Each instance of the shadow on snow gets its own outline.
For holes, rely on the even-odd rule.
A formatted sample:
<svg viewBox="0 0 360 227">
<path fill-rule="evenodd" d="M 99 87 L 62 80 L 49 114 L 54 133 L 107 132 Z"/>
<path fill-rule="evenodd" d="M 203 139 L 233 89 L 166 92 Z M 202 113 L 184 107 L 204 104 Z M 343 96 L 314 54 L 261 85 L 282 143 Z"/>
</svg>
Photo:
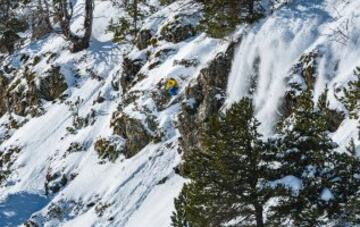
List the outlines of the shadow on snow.
<svg viewBox="0 0 360 227">
<path fill-rule="evenodd" d="M 3 227 L 9 226 L 10 227 L 17 226 L 22 224 L 31 217 L 32 214 L 40 210 L 47 205 L 48 201 L 46 197 L 36 194 L 32 194 L 25 192 L 14 194 L 8 196 L 6 200 L 0 202 L 0 226 Z"/>
</svg>

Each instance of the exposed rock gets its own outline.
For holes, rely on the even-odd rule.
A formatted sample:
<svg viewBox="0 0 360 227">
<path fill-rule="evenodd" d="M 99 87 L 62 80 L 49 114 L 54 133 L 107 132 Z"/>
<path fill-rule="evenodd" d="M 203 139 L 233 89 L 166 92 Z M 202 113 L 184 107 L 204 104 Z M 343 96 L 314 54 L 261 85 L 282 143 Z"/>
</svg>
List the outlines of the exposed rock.
<svg viewBox="0 0 360 227">
<path fill-rule="evenodd" d="M 165 48 L 157 51 L 154 55 L 150 57 L 151 61 L 150 59 L 149 69 L 152 69 L 158 66 L 164 62 L 168 57 L 176 53 L 177 51 L 176 49 L 170 48 Z"/>
<path fill-rule="evenodd" d="M 186 67 L 186 68 L 191 67 L 197 67 L 199 64 L 199 60 L 195 59 L 182 59 L 180 60 L 174 60 L 174 63 L 172 64 L 176 65 L 180 65 Z"/>
<path fill-rule="evenodd" d="M 303 91 L 307 89 L 314 89 L 314 87 L 317 75 L 317 72 L 319 52 L 314 50 L 300 57 L 298 63 L 293 66 L 289 77 L 287 82 L 288 86 L 288 89 L 285 94 L 282 103 L 280 107 L 281 118 L 285 119 L 286 118 L 291 115 L 296 104 L 297 100 L 297 96 Z"/>
<path fill-rule="evenodd" d="M 38 116 L 43 112 L 41 108 L 41 100 L 52 101 L 61 96 L 68 87 L 63 76 L 60 72 L 60 67 L 52 67 L 52 69 L 47 72 L 47 76 L 39 78 L 25 66 L 25 71 L 19 71 L 19 76 L 10 83 L 5 77 L 1 77 L 0 84 L 4 88 L 0 92 L 0 115 L 4 114 L 4 111 L 9 111 L 21 116 L 25 116 L 29 114 L 32 116 Z M 39 84 L 37 87 L 37 79 Z"/>
<path fill-rule="evenodd" d="M 126 139 L 124 153 L 126 158 L 130 158 L 137 154 L 140 150 L 150 143 L 152 136 L 148 129 L 143 124 L 140 120 L 133 118 L 121 112 L 115 112 L 111 124 L 113 128 L 115 134 L 120 136 Z"/>
<path fill-rule="evenodd" d="M 44 183 L 45 191 L 46 195 L 53 194 L 58 192 L 68 183 L 68 179 L 66 175 L 62 174 L 58 173 L 60 172 L 51 173 L 51 169 L 47 172 L 45 184 Z"/>
<path fill-rule="evenodd" d="M 25 84 L 24 81 L 18 80 L 10 84 L 8 91 L 8 100 L 9 110 L 20 116 L 25 116 L 29 114 L 32 116 L 38 116 L 41 112 L 39 108 L 41 104 L 40 101 L 40 95 L 39 91 L 36 86 L 34 81 L 30 81 L 30 83 Z"/>
<path fill-rule="evenodd" d="M 317 75 L 318 59 L 320 57 L 318 51 L 314 50 L 314 51 L 308 53 L 301 56 L 298 63 L 293 67 L 292 72 L 293 75 L 300 75 L 309 89 L 313 89 L 314 87 Z"/>
<path fill-rule="evenodd" d="M 31 39 L 33 40 L 37 40 L 48 34 L 52 31 L 52 28 L 48 19 L 47 15 L 44 15 L 44 12 L 41 12 L 41 10 L 37 10 L 39 11 L 35 11 L 38 15 L 33 17 L 32 26 L 32 34 Z"/>
<path fill-rule="evenodd" d="M 17 35 L 17 33 L 12 30 L 7 30 L 9 31 L 4 32 L 1 38 L 0 39 L 0 53 L 12 53 L 14 50 L 16 43 L 20 41 L 21 39 L 19 35 Z"/>
<path fill-rule="evenodd" d="M 0 118 L 7 110 L 7 89 L 6 89 L 9 83 L 10 83 L 9 79 L 8 79 L 4 76 L 0 75 L 0 108 Z"/>
<path fill-rule="evenodd" d="M 83 145 L 78 142 L 72 142 L 67 150 L 68 153 L 72 153 L 79 152 L 83 150 L 84 150 L 84 149 Z"/>
<path fill-rule="evenodd" d="M 296 105 L 297 99 L 297 97 L 303 89 L 300 84 L 293 83 L 289 85 L 291 86 L 290 87 L 286 92 L 282 101 L 282 103 L 279 109 L 281 114 L 281 118 L 285 119 L 286 118 L 290 116 L 293 111 L 293 109 Z"/>
<path fill-rule="evenodd" d="M 99 104 L 104 102 L 106 100 L 101 94 L 101 92 L 99 92 L 97 97 L 96 98 L 93 103 L 93 105 L 97 103 L 99 103 Z"/>
<path fill-rule="evenodd" d="M 150 44 L 150 40 L 152 39 L 152 35 L 150 30 L 146 29 L 139 31 L 137 36 L 135 40 L 135 44 L 138 49 L 141 50 L 146 49 Z"/>
<path fill-rule="evenodd" d="M 171 97 L 168 92 L 164 89 L 165 85 L 165 79 L 163 79 L 156 85 L 157 87 L 158 88 L 152 91 L 151 92 L 151 96 L 155 103 L 155 104 L 160 111 L 165 109 L 171 99 Z"/>
<path fill-rule="evenodd" d="M 188 21 L 182 17 L 174 21 L 170 22 L 163 26 L 160 33 L 161 33 L 162 38 L 169 42 L 177 43 L 185 40 L 195 35 L 196 31 L 192 24 L 188 23 Z"/>
<path fill-rule="evenodd" d="M 96 141 L 94 145 L 94 148 L 98 155 L 100 159 L 106 159 L 113 162 L 117 159 L 124 149 L 124 143 L 125 143 L 123 138 L 119 136 L 110 136 L 112 137 L 105 138 L 101 138 Z"/>
<path fill-rule="evenodd" d="M 18 154 L 21 152 L 21 148 L 17 146 L 12 146 L 4 150 L 0 150 L 0 185 L 4 183 L 4 182 L 7 178 L 11 172 L 12 170 L 11 168 L 16 159 Z"/>
<path fill-rule="evenodd" d="M 28 220 L 24 223 L 25 227 L 39 227 L 39 225 L 38 225 L 34 222 L 32 220 Z"/>
<path fill-rule="evenodd" d="M 181 141 L 181 147 L 186 152 L 190 152 L 193 147 L 199 146 L 199 135 L 204 122 L 206 122 L 210 116 L 217 114 L 224 103 L 227 83 L 231 68 L 232 61 L 234 53 L 235 43 L 230 45 L 225 53 L 219 53 L 214 60 L 210 62 L 208 67 L 203 69 L 197 79 L 190 86 L 186 88 L 186 100 L 182 105 L 182 110 L 179 115 L 178 128 L 182 136 Z"/>
<path fill-rule="evenodd" d="M 120 79 L 120 83 L 122 88 L 124 92 L 128 90 L 132 85 L 132 84 L 135 79 L 137 74 L 141 69 L 144 65 L 145 63 L 144 59 L 130 59 L 129 57 L 125 57 L 123 61 L 123 71 Z"/>
<path fill-rule="evenodd" d="M 63 75 L 60 72 L 60 67 L 52 67 L 48 72 L 48 76 L 44 77 L 40 79 L 40 93 L 42 98 L 48 101 L 52 101 L 60 97 L 60 96 L 68 87 Z"/>
</svg>

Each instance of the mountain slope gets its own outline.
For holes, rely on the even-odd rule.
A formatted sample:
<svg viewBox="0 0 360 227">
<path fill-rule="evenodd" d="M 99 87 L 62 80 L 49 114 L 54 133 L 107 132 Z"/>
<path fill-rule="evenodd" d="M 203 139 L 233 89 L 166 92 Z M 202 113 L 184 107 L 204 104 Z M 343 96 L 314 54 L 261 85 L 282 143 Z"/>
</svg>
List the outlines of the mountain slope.
<svg viewBox="0 0 360 227">
<path fill-rule="evenodd" d="M 222 110 L 248 93 L 252 87 L 258 117 L 262 124 L 262 134 L 271 135 L 277 120 L 281 117 L 289 82 L 295 81 L 306 86 L 310 82 L 296 71 L 298 64 L 302 71 L 312 64 L 316 65 L 313 84 L 316 98 L 322 93 L 326 85 L 330 88 L 330 103 L 332 108 L 346 113 L 345 109 L 333 95 L 353 77 L 352 71 L 360 64 L 360 29 L 360 16 L 356 11 L 360 6 L 358 1 L 317 0 L 295 1 L 289 3 L 252 26 L 241 26 L 234 35 L 223 40 L 210 38 L 203 34 L 195 33 L 188 36 L 176 29 L 164 34 L 163 30 L 179 20 L 179 26 L 186 31 L 186 25 L 194 26 L 199 22 L 201 6 L 190 0 L 176 2 L 166 7 L 160 7 L 155 0 L 151 2 L 158 8 L 157 12 L 145 19 L 140 34 L 148 34 L 158 40 L 156 45 L 143 44 L 144 49 L 128 44 L 116 44 L 111 41 L 112 34 L 106 32 L 107 23 L 122 12 L 108 1 L 96 1 L 94 31 L 90 48 L 80 53 L 70 54 L 62 37 L 56 34 L 51 34 L 36 42 L 31 42 L 25 33 L 26 42 L 14 53 L 1 60 L 1 68 L 9 66 L 15 70 L 4 75 L 11 80 L 8 87 L 23 85 L 31 92 L 31 83 L 22 78 L 27 72 L 26 65 L 35 74 L 34 83 L 36 88 L 50 75 L 49 71 L 58 65 L 68 87 L 62 95 L 53 100 L 41 99 L 36 117 L 4 114 L 0 120 L 0 138 L 4 138 L 0 145 L 0 151 L 7 153 L 16 148 L 17 152 L 11 153 L 10 173 L 0 188 L 2 204 L 10 204 L 10 195 L 21 196 L 23 192 L 48 196 L 43 198 L 29 196 L 29 201 L 44 201 L 29 214 L 9 213 L 12 208 L 0 209 L 1 214 L 8 212 L 6 225 L 20 224 L 30 218 L 32 224 L 40 226 L 170 226 L 170 217 L 174 206 L 172 201 L 179 193 L 185 180 L 177 174 L 183 151 L 198 142 L 198 128 L 207 117 Z M 332 133 L 333 139 L 344 149 L 352 137 L 358 140 L 358 121 L 349 119 L 347 114 L 339 128 Z M 96 144 L 100 139 L 115 145 L 123 151 L 114 162 L 99 158 Z M 169 97 L 164 88 L 165 79 L 173 76 L 179 82 L 179 93 L 174 97 Z M 314 61 L 303 62 L 301 57 L 316 53 Z M 73 30 L 80 29 L 81 16 L 73 22 Z M 82 1 L 78 0 L 75 11 L 79 15 Z M 19 127 L 9 127 L 14 118 Z M 41 57 L 37 65 L 32 61 L 36 56 Z M 359 151 L 359 140 L 355 141 Z"/>
</svg>

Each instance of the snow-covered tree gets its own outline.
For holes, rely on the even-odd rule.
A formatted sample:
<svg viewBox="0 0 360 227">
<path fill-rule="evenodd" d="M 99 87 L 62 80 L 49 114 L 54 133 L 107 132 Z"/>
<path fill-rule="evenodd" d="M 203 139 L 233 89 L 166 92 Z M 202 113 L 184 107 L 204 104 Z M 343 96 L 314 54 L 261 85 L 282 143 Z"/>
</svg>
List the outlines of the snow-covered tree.
<svg viewBox="0 0 360 227">
<path fill-rule="evenodd" d="M 349 112 L 350 114 L 350 118 L 357 119 L 360 117 L 359 115 L 360 109 L 360 67 L 358 67 L 354 70 L 354 74 L 357 80 L 353 80 L 348 83 L 348 86 L 343 89 L 344 95 L 345 96 L 340 99 L 342 101 Z"/>
<path fill-rule="evenodd" d="M 228 110 L 223 118 L 215 117 L 211 119 L 205 132 L 202 141 L 204 150 L 195 150 L 190 153 L 185 155 L 185 161 L 184 168 L 192 182 L 184 188 L 180 196 L 175 202 L 177 210 L 173 216 L 173 226 L 220 226 L 228 222 L 236 222 L 242 225 L 249 225 L 264 226 L 263 212 L 264 214 L 264 204 L 268 201 L 271 196 L 271 190 L 265 186 L 271 171 L 267 166 L 265 144 L 261 141 L 261 136 L 258 132 L 259 122 L 253 117 L 254 112 L 251 99 L 245 97 L 239 103 L 235 104 Z"/>
<path fill-rule="evenodd" d="M 213 37 L 220 38 L 234 31 L 237 25 L 241 23 L 251 23 L 259 19 L 262 15 L 260 4 L 260 0 L 212 0 L 210 1 L 198 0 L 204 4 L 204 17 L 200 25 L 200 29 L 204 31 Z"/>
<path fill-rule="evenodd" d="M 348 206 L 350 201 L 347 196 L 353 195 L 358 190 L 350 191 L 349 187 L 359 187 L 358 181 L 354 179 L 356 173 L 360 173 L 359 169 L 350 163 L 359 163 L 355 155 L 349 156 L 339 154 L 335 149 L 339 146 L 331 140 L 329 135 L 326 117 L 326 113 L 319 108 L 315 107 L 311 90 L 306 90 L 298 97 L 295 110 L 290 117 L 283 122 L 279 133 L 280 139 L 278 146 L 278 159 L 281 164 L 279 171 L 282 177 L 291 176 L 298 178 L 302 183 L 301 189 L 294 190 L 290 190 L 286 196 L 283 196 L 278 205 L 273 209 L 274 215 L 271 221 L 279 225 L 283 223 L 288 222 L 296 226 L 316 226 L 323 225 L 331 221 L 334 221 L 333 217 L 340 215 L 345 215 L 341 207 Z M 349 173 L 348 166 L 353 172 Z"/>
</svg>

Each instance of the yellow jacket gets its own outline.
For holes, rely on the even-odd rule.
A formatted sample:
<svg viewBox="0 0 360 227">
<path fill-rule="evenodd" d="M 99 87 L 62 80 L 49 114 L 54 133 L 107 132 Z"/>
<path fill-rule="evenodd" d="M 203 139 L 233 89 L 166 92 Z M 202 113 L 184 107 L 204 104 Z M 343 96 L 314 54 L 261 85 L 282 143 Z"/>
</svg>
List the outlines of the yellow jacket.
<svg viewBox="0 0 360 227">
<path fill-rule="evenodd" d="M 167 80 L 166 83 L 166 90 L 171 90 L 169 89 L 173 88 L 177 86 L 177 81 L 175 79 L 171 78 Z"/>
</svg>

